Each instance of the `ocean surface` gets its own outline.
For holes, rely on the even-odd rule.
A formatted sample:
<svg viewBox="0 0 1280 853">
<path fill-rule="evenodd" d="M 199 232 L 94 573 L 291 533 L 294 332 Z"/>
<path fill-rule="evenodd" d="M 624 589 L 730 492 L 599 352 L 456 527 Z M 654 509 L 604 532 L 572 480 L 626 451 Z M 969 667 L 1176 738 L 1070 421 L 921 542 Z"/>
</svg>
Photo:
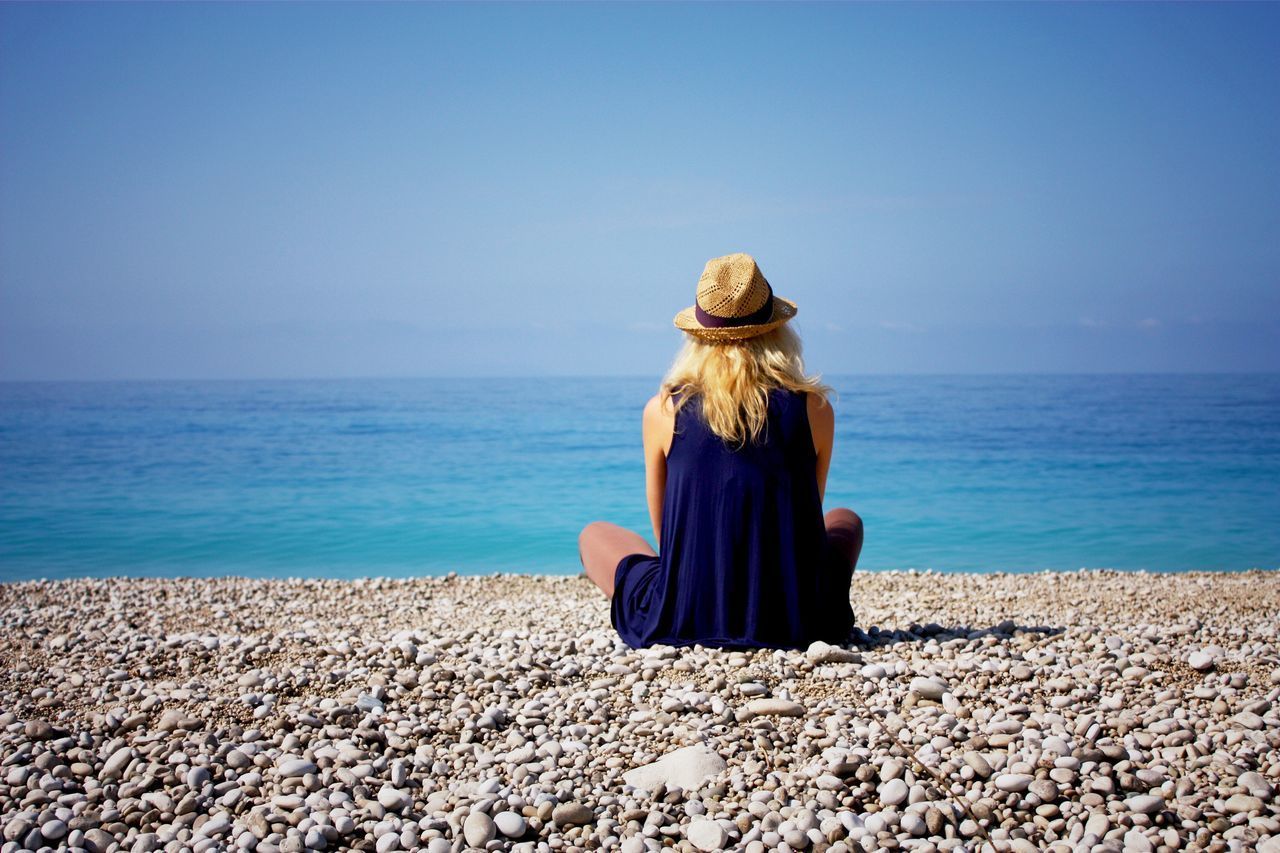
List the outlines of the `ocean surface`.
<svg viewBox="0 0 1280 853">
<path fill-rule="evenodd" d="M 93 575 L 403 576 L 446 573 L 578 573 L 577 534 L 586 523 L 603 518 L 631 527 L 653 542 L 645 502 L 639 416 L 656 378 L 432 379 L 0 383 L 0 580 Z M 836 390 L 837 434 L 825 505 L 853 507 L 866 521 L 861 570 L 1020 571 L 1081 568 L 1233 570 L 1280 567 L 1280 374 L 1184 375 L 826 376 Z"/>
</svg>

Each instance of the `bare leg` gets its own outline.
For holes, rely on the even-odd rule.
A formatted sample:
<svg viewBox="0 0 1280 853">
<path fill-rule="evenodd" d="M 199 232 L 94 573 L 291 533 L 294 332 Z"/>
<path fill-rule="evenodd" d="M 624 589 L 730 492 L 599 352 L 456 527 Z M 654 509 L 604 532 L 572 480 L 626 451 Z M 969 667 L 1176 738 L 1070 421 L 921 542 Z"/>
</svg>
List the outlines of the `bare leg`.
<svg viewBox="0 0 1280 853">
<path fill-rule="evenodd" d="M 582 564 L 589 578 L 611 599 L 614 592 L 615 573 L 619 563 L 626 555 L 639 553 L 657 557 L 656 553 L 642 536 L 628 529 L 607 521 L 595 521 L 588 524 L 581 532 L 579 538 L 579 553 Z"/>
<path fill-rule="evenodd" d="M 845 508 L 835 508 L 825 514 L 825 523 L 829 542 L 847 559 L 851 569 L 855 567 L 862 549 L 864 534 L 862 519 L 852 510 Z"/>
</svg>

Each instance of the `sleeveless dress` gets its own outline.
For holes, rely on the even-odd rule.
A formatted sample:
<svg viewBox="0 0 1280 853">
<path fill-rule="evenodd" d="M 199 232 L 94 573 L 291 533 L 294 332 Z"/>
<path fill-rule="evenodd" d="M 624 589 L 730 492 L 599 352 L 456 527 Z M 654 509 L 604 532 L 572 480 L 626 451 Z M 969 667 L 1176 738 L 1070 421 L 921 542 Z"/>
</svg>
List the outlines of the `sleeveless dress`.
<svg viewBox="0 0 1280 853">
<path fill-rule="evenodd" d="M 770 391 L 768 420 L 762 443 L 736 449 L 711 431 L 701 417 L 700 397 L 694 394 L 676 415 L 675 432 L 669 449 L 659 555 L 633 554 L 622 557 L 615 570 L 615 591 L 611 603 L 611 623 L 623 640 L 634 649 L 656 644 L 717 646 L 724 648 L 804 648 L 817 639 L 837 644 L 846 642 L 854 621 L 849 595 L 852 568 L 827 539 L 816 474 L 816 458 L 804 393 L 778 387 Z"/>
</svg>

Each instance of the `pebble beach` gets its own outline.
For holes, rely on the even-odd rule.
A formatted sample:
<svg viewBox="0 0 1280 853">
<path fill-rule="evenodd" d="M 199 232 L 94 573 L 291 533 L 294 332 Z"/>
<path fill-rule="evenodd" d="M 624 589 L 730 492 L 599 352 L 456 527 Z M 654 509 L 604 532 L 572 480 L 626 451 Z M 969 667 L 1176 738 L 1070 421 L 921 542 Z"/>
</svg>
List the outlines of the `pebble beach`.
<svg viewBox="0 0 1280 853">
<path fill-rule="evenodd" d="M 705 646 L 628 648 L 610 627 L 607 599 L 583 576 L 491 575 L 405 579 L 97 578 L 0 583 L 0 851 L 58 849 L 95 851 L 512 850 L 826 850 L 1280 851 L 1280 572 L 1166 573 L 1083 571 L 1025 574 L 857 573 L 851 593 L 858 628 L 848 644 L 795 650 L 732 651 Z"/>
</svg>

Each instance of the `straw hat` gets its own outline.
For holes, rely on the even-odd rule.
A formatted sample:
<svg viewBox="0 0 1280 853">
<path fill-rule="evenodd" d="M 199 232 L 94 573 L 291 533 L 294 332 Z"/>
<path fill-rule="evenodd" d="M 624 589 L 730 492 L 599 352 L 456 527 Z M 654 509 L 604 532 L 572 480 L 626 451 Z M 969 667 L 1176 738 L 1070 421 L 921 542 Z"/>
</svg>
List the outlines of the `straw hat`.
<svg viewBox="0 0 1280 853">
<path fill-rule="evenodd" d="M 695 304 L 679 312 L 673 320 L 676 327 L 708 341 L 725 341 L 749 338 L 775 329 L 795 316 L 798 309 L 794 302 L 774 295 L 770 285 L 751 256 L 744 253 L 735 253 L 708 260 L 697 286 Z"/>
</svg>

